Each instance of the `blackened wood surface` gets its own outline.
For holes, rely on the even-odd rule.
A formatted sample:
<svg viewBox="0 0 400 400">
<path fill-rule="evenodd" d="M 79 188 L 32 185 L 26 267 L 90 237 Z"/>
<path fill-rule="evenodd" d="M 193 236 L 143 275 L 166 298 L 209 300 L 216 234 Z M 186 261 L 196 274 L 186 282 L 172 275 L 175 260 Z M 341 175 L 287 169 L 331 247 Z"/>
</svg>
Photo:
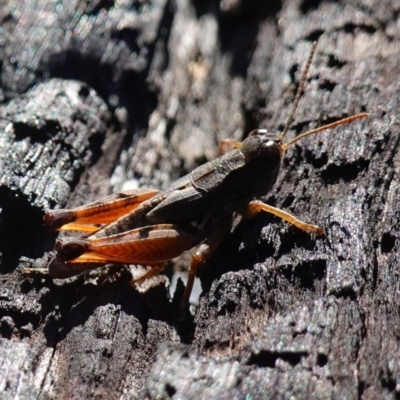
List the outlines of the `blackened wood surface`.
<svg viewBox="0 0 400 400">
<path fill-rule="evenodd" d="M 0 398 L 112 399 L 171 398 L 182 399 L 307 398 L 324 399 L 391 399 L 400 398 L 399 259 L 400 249 L 399 166 L 400 22 L 398 1 L 233 1 L 167 0 L 141 1 L 8 1 L 0 2 L 1 31 L 0 144 Z M 370 111 L 370 118 L 304 140 L 288 151 L 277 185 L 266 200 L 326 229 L 326 237 L 309 236 L 268 215 L 240 224 L 200 272 L 203 291 L 192 322 L 178 323 L 175 303 L 168 300 L 168 291 L 163 284 L 143 294 L 125 284 L 130 274 L 116 269 L 110 277 L 95 271 L 67 281 L 53 281 L 46 277 L 25 277 L 23 267 L 45 267 L 56 237 L 43 229 L 41 220 L 44 208 L 74 206 L 127 187 L 149 185 L 160 188 L 201 163 L 215 157 L 219 140 L 230 136 L 239 140 L 257 126 L 281 131 L 287 117 L 299 76 L 298 69 L 305 62 L 312 40 L 320 41 L 290 135 L 359 112 Z"/>
</svg>

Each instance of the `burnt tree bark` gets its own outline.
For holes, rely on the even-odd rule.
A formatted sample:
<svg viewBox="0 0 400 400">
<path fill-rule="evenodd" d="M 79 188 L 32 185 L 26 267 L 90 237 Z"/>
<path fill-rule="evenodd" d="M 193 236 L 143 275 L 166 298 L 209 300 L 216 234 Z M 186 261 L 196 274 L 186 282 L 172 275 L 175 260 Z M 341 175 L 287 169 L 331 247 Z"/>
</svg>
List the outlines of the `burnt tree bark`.
<svg viewBox="0 0 400 400">
<path fill-rule="evenodd" d="M 400 7 L 395 0 L 376 3 L 368 0 L 317 1 L 222 1 L 168 0 L 111 2 L 11 0 L 1 2 L 0 173 L 0 390 L 2 398 L 105 398 L 257 399 L 274 398 L 358 399 L 399 398 L 399 305 L 400 209 L 396 202 L 399 189 L 399 126 L 398 122 Z M 326 237 L 312 237 L 270 216 L 262 215 L 237 226 L 199 273 L 203 290 L 192 319 L 179 324 L 175 314 L 182 283 L 171 301 L 164 277 L 144 294 L 126 285 L 130 271 L 111 268 L 108 275 L 98 270 L 62 282 L 43 276 L 25 276 L 24 268 L 46 267 L 56 236 L 41 227 L 44 208 L 76 206 L 129 186 L 152 186 L 161 188 L 203 162 L 215 158 L 219 140 L 228 137 L 243 139 L 250 130 L 260 127 L 280 131 L 288 117 L 301 67 L 307 57 L 312 40 L 320 40 L 290 135 L 364 110 L 372 114 L 368 119 L 305 139 L 288 150 L 277 185 L 265 200 L 325 229 Z"/>
</svg>

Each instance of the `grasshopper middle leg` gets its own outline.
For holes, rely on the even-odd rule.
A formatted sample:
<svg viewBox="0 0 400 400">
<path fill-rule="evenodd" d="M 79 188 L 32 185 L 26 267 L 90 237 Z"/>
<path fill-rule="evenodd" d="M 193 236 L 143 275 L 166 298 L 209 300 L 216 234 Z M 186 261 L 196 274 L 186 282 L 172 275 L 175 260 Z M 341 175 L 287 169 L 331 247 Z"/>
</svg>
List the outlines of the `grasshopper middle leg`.
<svg viewBox="0 0 400 400">
<path fill-rule="evenodd" d="M 219 231 L 207 239 L 205 242 L 201 244 L 193 255 L 189 271 L 187 283 L 181 300 L 180 307 L 180 312 L 182 316 L 183 316 L 188 305 L 189 300 L 192 290 L 198 267 L 204 262 L 212 255 L 219 245 L 225 233 L 220 231 Z"/>
</svg>

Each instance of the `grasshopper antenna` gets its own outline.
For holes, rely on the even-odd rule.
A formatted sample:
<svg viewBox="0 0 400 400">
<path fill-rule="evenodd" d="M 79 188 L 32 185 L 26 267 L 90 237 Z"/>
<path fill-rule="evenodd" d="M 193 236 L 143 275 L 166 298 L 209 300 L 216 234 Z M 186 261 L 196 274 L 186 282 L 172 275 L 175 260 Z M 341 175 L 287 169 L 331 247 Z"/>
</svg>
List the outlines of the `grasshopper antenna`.
<svg viewBox="0 0 400 400">
<path fill-rule="evenodd" d="M 293 121 L 295 113 L 299 103 L 304 87 L 307 76 L 317 45 L 317 41 L 314 41 L 311 48 L 305 67 L 302 73 L 298 88 L 295 97 L 292 108 L 287 121 L 280 138 L 282 140 L 287 133 Z"/>
<path fill-rule="evenodd" d="M 281 145 L 281 149 L 283 152 L 287 150 L 288 146 L 289 147 L 299 140 L 303 138 L 320 132 L 326 130 L 334 128 L 340 125 L 346 124 L 354 121 L 358 119 L 365 118 L 369 116 L 369 113 L 360 113 L 334 122 L 330 124 L 308 131 L 294 138 L 288 142 L 284 144 Z"/>
<path fill-rule="evenodd" d="M 291 112 L 290 113 L 286 124 L 280 138 L 282 140 L 288 131 L 293 121 L 295 113 L 299 103 L 305 84 L 307 76 L 317 45 L 317 41 L 314 41 L 311 48 L 305 67 L 302 73 L 298 88 L 296 94 Z M 359 119 L 368 117 L 370 115 L 367 113 L 360 113 L 334 122 L 330 124 L 308 131 L 294 138 L 288 142 L 280 145 L 281 152 L 284 152 L 292 145 L 302 138 L 318 133 L 322 131 L 334 128 L 340 125 L 346 124 L 354 121 Z"/>
</svg>

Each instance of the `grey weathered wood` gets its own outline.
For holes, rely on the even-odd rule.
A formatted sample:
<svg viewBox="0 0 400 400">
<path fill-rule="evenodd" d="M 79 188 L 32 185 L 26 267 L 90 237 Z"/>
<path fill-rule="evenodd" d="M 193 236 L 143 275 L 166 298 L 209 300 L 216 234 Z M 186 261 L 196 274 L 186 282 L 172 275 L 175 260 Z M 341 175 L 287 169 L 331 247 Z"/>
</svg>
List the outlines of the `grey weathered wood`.
<svg viewBox="0 0 400 400">
<path fill-rule="evenodd" d="M 28 1 L 8 2 L 0 11 L 2 26 L 0 133 L 0 247 L 1 257 L 0 320 L 0 389 L 2 398 L 139 398 L 303 398 L 377 399 L 399 397 L 398 244 L 399 240 L 398 173 L 399 125 L 397 119 L 400 75 L 397 58 L 400 29 L 396 18 L 400 9 L 395 0 L 376 3 L 362 1 L 320 2 L 270 2 L 236 1 L 210 2 L 170 1 L 104 3 Z M 301 141 L 288 151 L 277 185 L 266 200 L 326 229 L 326 237 L 309 236 L 266 214 L 239 225 L 200 272 L 203 289 L 193 323 L 176 321 L 176 304 L 168 302 L 167 289 L 162 285 L 142 294 L 125 284 L 130 274 L 115 268 L 109 277 L 95 271 L 67 281 L 52 281 L 45 277 L 26 277 L 22 273 L 23 266 L 45 266 L 56 235 L 43 230 L 41 220 L 44 208 L 78 205 L 128 186 L 149 185 L 161 187 L 205 161 L 215 157 L 219 139 L 230 137 L 239 139 L 256 126 L 281 131 L 289 112 L 300 67 L 307 57 L 311 41 L 320 38 L 306 88 L 288 138 L 308 128 L 362 111 L 371 112 L 370 118 Z"/>
</svg>

